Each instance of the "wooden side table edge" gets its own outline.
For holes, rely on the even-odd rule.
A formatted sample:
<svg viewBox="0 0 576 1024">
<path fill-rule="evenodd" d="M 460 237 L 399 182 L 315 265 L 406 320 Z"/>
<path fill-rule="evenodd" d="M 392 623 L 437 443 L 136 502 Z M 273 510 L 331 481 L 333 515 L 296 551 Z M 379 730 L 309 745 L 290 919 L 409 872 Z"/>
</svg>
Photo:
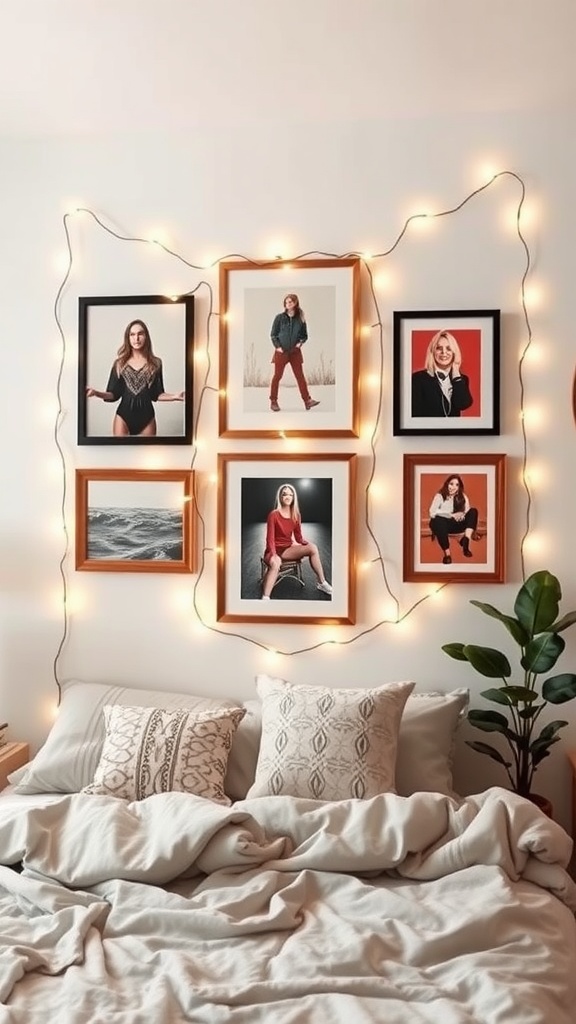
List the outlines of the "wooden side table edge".
<svg viewBox="0 0 576 1024">
<path fill-rule="evenodd" d="M 29 744 L 25 742 L 9 742 L 4 746 L 0 747 L 0 790 L 4 789 L 8 783 L 7 777 L 12 772 L 26 764 L 30 760 L 29 749 Z"/>
</svg>

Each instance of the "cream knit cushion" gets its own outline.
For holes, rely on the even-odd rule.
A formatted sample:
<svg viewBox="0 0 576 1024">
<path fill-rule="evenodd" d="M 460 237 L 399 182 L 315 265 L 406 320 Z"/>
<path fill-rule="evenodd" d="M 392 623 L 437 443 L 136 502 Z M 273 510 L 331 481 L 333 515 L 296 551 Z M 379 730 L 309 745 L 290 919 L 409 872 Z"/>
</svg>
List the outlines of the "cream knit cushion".
<svg viewBox="0 0 576 1024">
<path fill-rule="evenodd" d="M 151 795 L 173 791 L 188 792 L 225 805 L 230 803 L 223 786 L 233 734 L 245 712 L 241 708 L 206 712 L 168 711 L 163 709 L 108 705 L 103 708 L 106 732 L 101 756 L 92 783 L 83 789 L 85 793 L 106 795 L 131 800 L 141 800 Z"/>
<path fill-rule="evenodd" d="M 72 680 L 62 685 L 62 699 L 57 717 L 45 742 L 30 764 L 11 774 L 10 779 L 18 793 L 29 794 L 45 792 L 78 792 L 92 782 L 101 754 L 105 733 L 103 709 L 105 705 L 118 705 L 138 707 L 161 707 L 167 710 L 183 710 L 195 712 L 212 711 L 240 706 L 237 700 L 202 697 L 195 694 L 147 690 L 110 684 L 90 683 Z"/>
<path fill-rule="evenodd" d="M 399 725 L 405 703 L 414 686 L 411 682 L 392 683 L 369 689 L 336 689 L 292 684 L 281 679 L 261 675 L 256 678 L 257 691 L 262 701 L 262 736 L 255 780 L 248 793 L 248 798 L 270 794 L 294 796 L 328 801 L 352 798 L 364 799 L 395 789 L 395 767 Z"/>
</svg>

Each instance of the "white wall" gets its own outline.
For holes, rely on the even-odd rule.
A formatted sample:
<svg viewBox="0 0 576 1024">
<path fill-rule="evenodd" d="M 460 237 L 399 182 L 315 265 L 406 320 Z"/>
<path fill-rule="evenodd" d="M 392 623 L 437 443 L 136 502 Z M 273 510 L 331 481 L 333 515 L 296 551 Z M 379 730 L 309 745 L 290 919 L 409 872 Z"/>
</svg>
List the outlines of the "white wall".
<svg viewBox="0 0 576 1024">
<path fill-rule="evenodd" d="M 572 189 L 575 143 L 562 98 L 546 96 L 546 109 L 496 110 L 492 101 L 467 113 L 458 109 L 380 117 L 361 46 L 351 52 L 343 35 L 337 39 L 359 106 L 322 109 L 315 91 L 312 117 L 299 105 L 291 118 L 201 121 L 190 128 L 87 135 L 6 134 L 0 141 L 2 180 L 0 307 L 5 388 L 0 414 L 4 473 L 0 514 L 0 641 L 1 715 L 10 721 L 12 735 L 39 745 L 46 733 L 57 694 L 56 676 L 251 697 L 255 673 L 268 670 L 290 679 L 347 686 L 411 677 L 421 689 L 468 684 L 476 695 L 484 686 L 472 670 L 449 660 L 439 649 L 447 641 L 464 640 L 511 649 L 503 630 L 468 604 L 475 597 L 509 610 L 522 576 L 520 543 L 528 522 L 533 549 L 524 548 L 526 573 L 546 566 L 562 578 L 565 610 L 576 606 L 575 558 L 572 539 L 574 432 L 571 397 L 574 357 L 572 295 L 574 220 Z M 390 257 L 376 260 L 373 269 L 386 275 L 373 307 L 364 289 L 363 320 L 368 325 L 383 322 L 384 398 L 376 445 L 376 477 L 384 494 L 365 517 L 365 487 L 371 468 L 370 443 L 334 440 L 302 442 L 307 451 L 360 453 L 357 546 L 360 563 L 378 556 L 368 526 L 376 536 L 384 561 L 359 574 L 358 624 L 329 631 L 341 645 L 321 647 L 328 632 L 313 625 L 225 625 L 215 621 L 215 487 L 211 480 L 218 451 L 279 451 L 274 442 L 217 439 L 217 323 L 206 332 L 208 289 L 202 285 L 197 298 L 197 344 L 210 350 L 211 368 L 199 423 L 197 453 L 185 447 L 80 447 L 76 446 L 77 296 L 179 292 L 209 281 L 217 298 L 217 260 L 231 253 L 265 259 L 283 243 L 286 256 L 307 252 L 386 252 L 412 212 L 451 210 L 497 170 L 517 173 L 526 185 L 525 230 L 532 260 L 528 294 L 532 345 L 524 366 L 525 407 L 539 414 L 527 423 L 527 456 L 535 474 L 529 510 L 521 476 L 524 447 L 520 424 L 519 354 L 528 339 L 519 297 L 526 255 L 513 228 L 521 188 L 513 176 L 503 176 L 457 212 L 435 220 L 426 230 L 411 229 Z M 431 588 L 402 582 L 402 459 L 404 452 L 505 452 L 509 458 L 507 584 L 450 586 L 436 599 L 421 600 Z M 392 311 L 408 309 L 502 309 L 502 436 L 494 438 L 393 438 L 391 428 Z M 197 469 L 206 550 L 201 577 L 74 571 L 74 470 L 81 467 L 188 467 Z M 90 208 L 112 232 L 137 237 L 162 228 L 171 249 L 204 269 L 194 270 L 140 242 L 119 241 L 84 214 L 68 218 L 73 265 L 57 306 L 62 338 L 53 311 L 66 263 L 62 214 L 80 205 Z M 540 772 L 538 788 L 553 799 L 559 819 L 568 824 L 568 775 L 562 751 L 576 743 L 576 711 L 568 704 L 560 713 L 571 720 L 562 743 Z M 457 757 L 460 785 L 470 791 L 503 779 L 487 760 L 462 749 Z M 362 340 L 362 375 L 379 366 L 378 330 L 372 327 Z M 376 394 L 362 387 L 362 419 L 368 433 L 375 423 Z M 197 81 L 191 64 L 188 88 L 219 96 L 219 81 Z M 562 669 L 576 668 L 576 639 L 568 634 Z M 522 26 L 533 48 L 542 25 Z M 333 79 L 342 87 L 332 42 L 331 63 Z M 58 396 L 62 413 L 56 440 L 54 431 Z M 410 612 L 402 626 L 383 621 Z M 247 55 L 247 36 L 235 42 Z M 69 604 L 64 635 L 63 596 Z M 363 108 L 358 81 L 367 85 Z M 379 10 L 370 5 L 375 31 Z M 329 88 L 330 77 L 313 89 Z"/>
</svg>

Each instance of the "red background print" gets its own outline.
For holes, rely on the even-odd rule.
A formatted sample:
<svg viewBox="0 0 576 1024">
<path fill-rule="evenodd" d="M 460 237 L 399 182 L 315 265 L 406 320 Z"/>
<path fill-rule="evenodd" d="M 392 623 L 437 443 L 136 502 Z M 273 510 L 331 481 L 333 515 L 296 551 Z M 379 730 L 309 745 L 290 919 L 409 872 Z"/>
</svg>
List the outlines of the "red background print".
<svg viewBox="0 0 576 1024">
<path fill-rule="evenodd" d="M 454 336 L 460 347 L 462 355 L 462 373 L 468 376 L 470 389 L 473 399 L 472 405 L 468 409 L 461 411 L 461 418 L 481 416 L 481 391 L 480 376 L 481 354 L 481 328 L 453 328 L 447 325 L 444 329 Z M 424 368 L 426 351 L 432 338 L 439 328 L 431 329 L 412 329 L 411 334 L 411 344 L 412 372 Z"/>
<path fill-rule="evenodd" d="M 422 473 L 420 479 L 420 504 L 422 528 L 427 530 L 429 521 L 429 509 L 435 494 L 439 492 L 446 479 L 452 476 L 461 476 L 470 505 L 478 510 L 478 520 L 479 526 L 486 524 L 489 531 L 492 525 L 487 522 L 487 475 L 485 471 L 460 471 L 457 467 L 451 472 L 447 471 L 426 473 Z M 420 531 L 420 562 L 438 562 L 441 557 L 441 551 L 436 540 L 431 541 L 427 538 L 423 538 Z M 487 542 L 485 534 L 481 540 L 471 542 L 475 565 L 487 563 Z M 456 539 L 450 545 L 453 562 L 467 562 Z"/>
</svg>

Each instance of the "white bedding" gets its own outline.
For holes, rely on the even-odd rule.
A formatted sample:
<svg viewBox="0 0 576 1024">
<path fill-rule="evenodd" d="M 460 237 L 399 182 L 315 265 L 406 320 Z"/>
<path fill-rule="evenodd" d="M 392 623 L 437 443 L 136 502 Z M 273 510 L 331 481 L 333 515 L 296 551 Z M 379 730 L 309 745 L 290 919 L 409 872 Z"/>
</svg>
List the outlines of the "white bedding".
<svg viewBox="0 0 576 1024">
<path fill-rule="evenodd" d="M 576 1001 L 576 887 L 566 872 L 572 844 L 566 833 L 531 804 L 500 788 L 459 802 L 430 793 L 323 804 L 289 797 L 264 797 L 225 807 L 182 793 L 168 793 L 130 804 L 112 798 L 74 794 L 39 808 L 0 799 L 0 863 L 25 862 L 22 873 L 0 866 L 0 1024 L 34 1024 L 51 1020 L 64 1024 L 175 1024 L 179 1022 L 251 1024 L 360 1024 L 377 1021 L 393 1024 L 573 1024 Z"/>
</svg>

